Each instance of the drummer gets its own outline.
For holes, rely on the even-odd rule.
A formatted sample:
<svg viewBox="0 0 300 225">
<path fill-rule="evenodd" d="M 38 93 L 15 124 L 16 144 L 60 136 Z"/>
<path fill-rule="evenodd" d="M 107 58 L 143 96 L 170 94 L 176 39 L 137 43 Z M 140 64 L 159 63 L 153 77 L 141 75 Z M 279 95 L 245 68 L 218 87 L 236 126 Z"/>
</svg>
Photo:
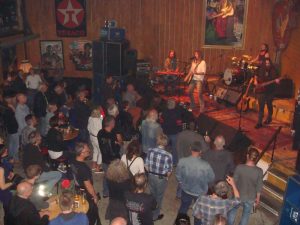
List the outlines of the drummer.
<svg viewBox="0 0 300 225">
<path fill-rule="evenodd" d="M 171 49 L 173 50 L 170 50 L 167 58 L 165 59 L 164 64 L 164 69 L 166 72 L 170 72 L 170 75 L 172 72 L 176 72 L 176 74 L 179 70 L 178 63 L 175 50 Z M 176 82 L 177 78 L 176 76 L 168 75 L 166 75 L 164 80 L 165 86 L 165 94 L 167 95 L 169 94 L 173 94 L 175 91 Z"/>
<path fill-rule="evenodd" d="M 259 53 L 254 59 L 249 62 L 252 63 L 259 63 L 257 64 L 261 65 L 267 60 L 265 59 L 270 59 L 269 51 L 269 47 L 268 44 L 264 43 L 261 46 L 260 52 Z"/>
</svg>

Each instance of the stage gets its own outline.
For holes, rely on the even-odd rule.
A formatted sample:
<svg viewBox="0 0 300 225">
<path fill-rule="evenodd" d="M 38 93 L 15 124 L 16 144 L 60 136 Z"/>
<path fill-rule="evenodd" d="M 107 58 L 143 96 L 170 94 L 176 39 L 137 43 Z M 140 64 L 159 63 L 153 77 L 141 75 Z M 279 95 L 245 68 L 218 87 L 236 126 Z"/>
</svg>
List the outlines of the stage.
<svg viewBox="0 0 300 225">
<path fill-rule="evenodd" d="M 258 129 L 253 128 L 257 122 L 258 112 L 251 110 L 246 111 L 248 112 L 242 113 L 241 126 L 243 133 L 251 140 L 253 144 L 258 150 L 262 151 L 274 134 L 278 127 L 283 126 L 277 138 L 274 156 L 274 161 L 281 167 L 286 168 L 289 172 L 294 171 L 297 155 L 297 151 L 292 150 L 292 144 L 293 138 L 291 134 L 290 124 L 274 119 L 271 124 Z M 205 93 L 204 96 L 206 110 L 204 114 L 218 121 L 238 130 L 240 115 L 235 106 L 230 105 L 225 102 L 216 100 L 207 93 Z M 177 102 L 186 103 L 190 102 L 187 91 L 187 86 L 182 84 L 180 86 L 180 91 L 175 91 L 176 95 L 170 95 L 166 96 L 164 92 L 164 87 L 160 84 L 155 84 L 154 89 L 159 92 L 164 99 L 175 98 Z M 263 158 L 264 161 L 270 162 L 272 153 L 273 143 L 268 149 Z M 198 118 L 200 114 L 199 109 L 199 104 L 193 112 L 195 118 Z M 242 157 L 242 153 L 235 153 L 235 157 Z M 197 104 L 197 94 L 195 90 L 194 95 Z"/>
</svg>

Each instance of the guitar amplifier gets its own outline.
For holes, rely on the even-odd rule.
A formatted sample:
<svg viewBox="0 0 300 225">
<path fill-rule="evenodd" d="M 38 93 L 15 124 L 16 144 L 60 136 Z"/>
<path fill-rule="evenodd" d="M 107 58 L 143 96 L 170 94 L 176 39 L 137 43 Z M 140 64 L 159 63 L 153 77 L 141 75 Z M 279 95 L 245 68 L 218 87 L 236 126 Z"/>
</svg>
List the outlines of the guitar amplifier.
<svg viewBox="0 0 300 225">
<path fill-rule="evenodd" d="M 102 27 L 100 31 L 100 36 L 101 40 L 117 41 L 121 41 L 125 40 L 125 29 L 121 28 L 110 28 Z"/>
<path fill-rule="evenodd" d="M 215 95 L 218 99 L 224 100 L 225 97 L 227 93 L 227 89 L 226 89 L 222 87 L 218 87 L 216 92 Z"/>
</svg>

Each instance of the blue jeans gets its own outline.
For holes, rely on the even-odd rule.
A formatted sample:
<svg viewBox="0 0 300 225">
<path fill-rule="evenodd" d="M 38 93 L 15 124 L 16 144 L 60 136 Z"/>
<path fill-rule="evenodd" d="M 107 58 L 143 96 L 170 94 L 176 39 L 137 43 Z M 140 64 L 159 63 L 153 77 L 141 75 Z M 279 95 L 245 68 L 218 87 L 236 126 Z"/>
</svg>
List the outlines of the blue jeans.
<svg viewBox="0 0 300 225">
<path fill-rule="evenodd" d="M 199 102 L 200 106 L 200 110 L 203 110 L 205 106 L 204 104 L 203 93 L 203 82 L 201 81 L 192 80 L 190 84 L 189 83 L 188 91 L 190 99 L 191 108 L 193 108 L 195 107 L 194 92 L 195 86 L 198 90 Z"/>
<path fill-rule="evenodd" d="M 38 123 L 38 130 L 43 137 L 45 137 L 47 134 L 47 122 L 45 117 L 40 117 Z"/>
<path fill-rule="evenodd" d="M 56 171 L 50 171 L 48 172 L 42 172 L 39 178 L 37 179 L 37 183 L 43 183 L 46 187 L 46 191 L 51 192 L 54 187 L 59 181 L 61 179 L 62 175 L 60 172 Z"/>
<path fill-rule="evenodd" d="M 173 165 L 177 165 L 178 161 L 177 151 L 176 148 L 177 134 L 173 135 L 167 135 L 169 140 L 169 144 L 171 148 L 172 158 L 173 162 Z"/>
<path fill-rule="evenodd" d="M 20 141 L 19 134 L 17 133 L 13 134 L 8 134 L 8 148 L 9 156 L 16 160 L 20 159 L 19 158 L 18 154 L 19 152 L 19 139 Z"/>
<path fill-rule="evenodd" d="M 153 174 L 149 174 L 149 188 L 150 192 L 156 200 L 157 204 L 157 208 L 153 211 L 153 219 L 157 219 L 157 218 L 160 214 L 160 210 L 161 208 L 165 190 L 167 185 L 167 178 L 165 177 L 160 178 L 160 177 Z"/>
<path fill-rule="evenodd" d="M 243 210 L 241 219 L 239 225 L 247 225 L 248 223 L 249 218 L 253 208 L 254 202 L 254 201 L 247 200 L 249 201 L 245 201 L 241 202 L 241 204 L 237 206 L 228 212 L 228 223 L 229 225 L 233 225 L 234 223 L 235 218 L 237 213 L 237 211 L 240 205 L 243 207 Z"/>
<path fill-rule="evenodd" d="M 183 191 L 182 190 L 181 199 L 181 203 L 178 214 L 179 213 L 187 214 L 187 212 L 191 204 L 192 204 L 193 200 L 195 201 L 197 200 L 197 196 L 195 196 L 188 194 Z"/>
<path fill-rule="evenodd" d="M 106 173 L 108 168 L 108 164 L 104 163 L 102 163 L 102 168 L 104 172 L 103 183 L 103 196 L 109 196 L 109 191 L 106 177 Z"/>
<path fill-rule="evenodd" d="M 182 194 L 182 191 L 180 183 L 179 182 L 177 188 L 176 192 L 176 196 L 177 198 L 181 198 Z"/>
</svg>

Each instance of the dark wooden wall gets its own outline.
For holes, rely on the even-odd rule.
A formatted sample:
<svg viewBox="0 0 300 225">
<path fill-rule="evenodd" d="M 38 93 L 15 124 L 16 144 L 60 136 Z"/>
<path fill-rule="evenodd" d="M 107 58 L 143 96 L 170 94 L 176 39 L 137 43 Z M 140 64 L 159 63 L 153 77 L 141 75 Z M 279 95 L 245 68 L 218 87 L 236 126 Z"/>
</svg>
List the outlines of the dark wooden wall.
<svg viewBox="0 0 300 225">
<path fill-rule="evenodd" d="M 300 87 L 300 41 L 299 43 L 300 37 L 300 16 L 298 16 L 297 27 L 297 28 L 293 30 L 289 44 L 286 50 L 283 52 L 281 60 L 281 66 L 282 64 L 281 73 L 282 75 L 286 75 L 290 77 L 295 83 L 295 90 L 297 94 L 297 91 Z"/>
<path fill-rule="evenodd" d="M 149 58 L 155 66 L 161 66 L 164 59 L 168 53 L 168 49 L 175 49 L 179 59 L 185 61 L 191 57 L 194 49 L 201 49 L 202 37 L 202 28 L 203 0 L 87 0 L 87 24 L 88 36 L 79 38 L 93 40 L 99 37 L 100 26 L 103 26 L 105 19 L 114 19 L 118 21 L 119 26 L 125 28 L 127 37 L 130 41 L 132 47 L 138 49 L 138 58 Z M 245 46 L 245 50 L 203 49 L 208 66 L 208 73 L 216 73 L 224 71 L 229 65 L 229 58 L 235 54 L 237 56 L 244 54 L 256 55 L 261 43 L 265 42 L 270 44 L 271 56 L 274 51 L 271 27 L 271 13 L 273 4 L 276 0 L 249 0 Z M 40 33 L 40 40 L 63 40 L 64 44 L 65 76 L 83 76 L 90 77 L 92 72 L 80 72 L 75 70 L 74 66 L 69 59 L 69 45 L 75 38 L 57 38 L 55 28 L 55 21 L 54 0 L 26 0 L 28 18 L 32 28 L 35 33 Z M 33 64 L 38 64 L 40 60 L 39 40 L 35 40 L 27 43 L 28 54 L 29 58 Z"/>
</svg>

